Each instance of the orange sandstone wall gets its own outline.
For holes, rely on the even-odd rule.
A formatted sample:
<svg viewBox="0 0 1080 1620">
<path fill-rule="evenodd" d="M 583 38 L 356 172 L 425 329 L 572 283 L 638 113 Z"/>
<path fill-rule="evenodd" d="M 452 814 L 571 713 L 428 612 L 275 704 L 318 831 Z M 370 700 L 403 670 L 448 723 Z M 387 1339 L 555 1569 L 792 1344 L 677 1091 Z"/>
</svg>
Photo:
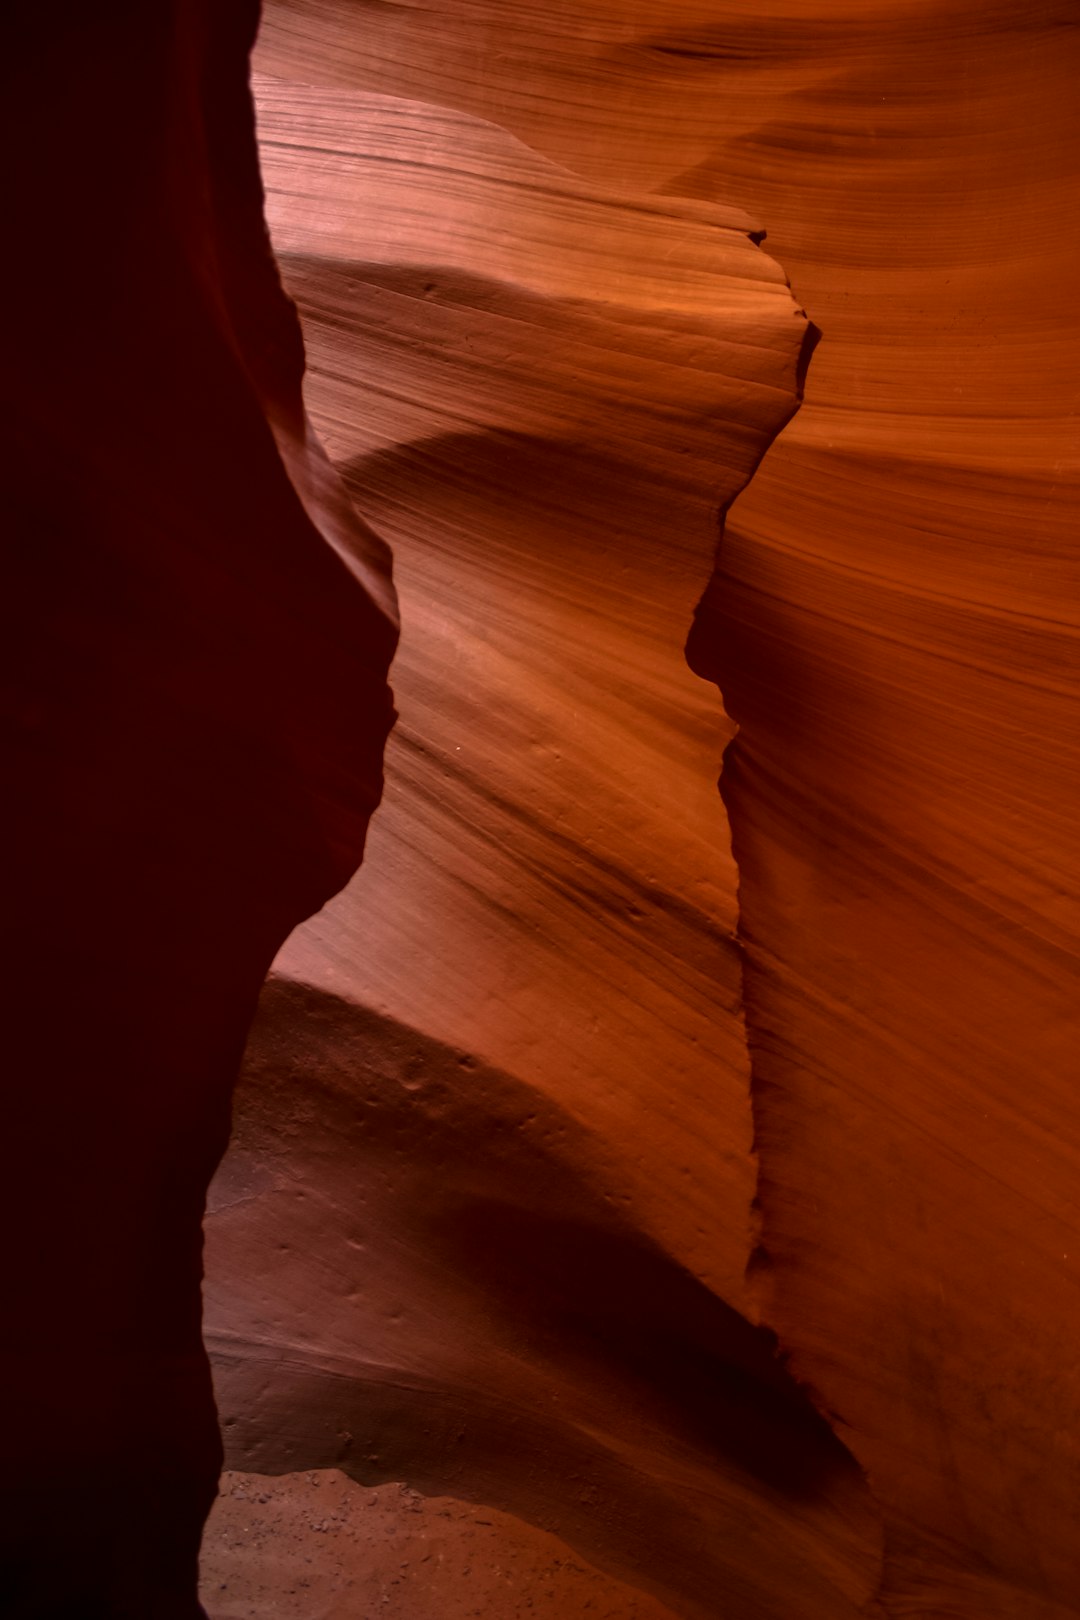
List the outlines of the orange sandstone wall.
<svg viewBox="0 0 1080 1620">
<path fill-rule="evenodd" d="M 378 796 L 396 615 L 385 541 L 394 546 L 404 619 L 387 795 L 360 876 L 290 938 L 261 997 L 207 1231 L 206 1327 L 232 1475 L 202 1554 L 203 1601 L 214 1620 L 260 1612 L 355 1615 L 357 1600 L 404 1620 L 611 1613 L 623 1620 L 835 1620 L 858 1615 L 1060 1620 L 1077 1612 L 1076 716 L 1077 18 L 1072 4 L 1010 0 L 551 0 L 268 0 L 254 68 L 267 222 L 308 347 L 304 416 L 298 331 L 266 247 L 247 74 L 254 5 L 13 8 L 5 103 L 10 153 L 5 425 L 12 553 L 7 762 L 13 767 L 5 1053 L 12 1069 L 0 1227 L 5 1242 L 0 1599 L 10 1613 L 196 1614 L 196 1551 L 220 1459 L 199 1320 L 203 1193 L 227 1137 L 231 1082 L 265 968 L 286 932 L 351 876 Z"/>
<path fill-rule="evenodd" d="M 559 1157 L 716 1296 L 776 1329 L 790 1365 L 865 1471 L 871 1509 L 847 1600 L 898 1615 L 1067 1615 L 1075 1604 L 1076 1242 L 1075 1223 L 1076 377 L 1076 16 L 1060 4 L 641 4 L 380 6 L 281 0 L 268 8 L 259 53 L 270 220 L 309 333 L 312 407 L 363 508 L 396 540 L 406 615 L 396 784 L 356 889 L 293 939 L 277 971 L 501 1070 L 566 1113 Z M 568 223 L 561 185 L 538 177 L 542 159 L 632 208 L 748 209 L 822 334 L 801 409 L 732 510 L 688 650 L 739 726 L 721 780 L 738 873 L 708 784 L 721 737 L 671 659 L 686 602 L 704 586 L 707 519 L 751 468 L 706 400 L 680 476 L 667 432 L 672 405 L 634 335 L 621 395 L 586 362 L 580 323 L 520 350 L 490 316 L 547 329 L 555 299 L 634 303 L 634 293 L 565 285 L 603 235 Z M 725 1588 L 687 1593 L 635 1530 L 635 1579 L 653 1573 L 677 1610 L 721 1612 Z M 756 1601 L 778 1614 L 818 1612 L 783 1573 Z M 496 194 L 480 205 L 455 155 L 483 147 Z M 419 148 L 393 177 L 362 119 Z M 343 207 L 342 153 L 385 167 Z M 419 199 L 405 226 L 380 223 L 388 194 Z M 570 1529 L 625 1570 L 622 1551 L 571 1516 Z M 546 285 L 525 267 L 518 219 L 545 257 Z M 408 1083 L 423 1097 L 430 1071 L 421 1040 Z M 479 1159 L 495 1138 L 477 1121 Z M 626 1352 L 611 1334 L 607 1368 Z"/>
<path fill-rule="evenodd" d="M 725 732 L 715 695 L 687 669 L 683 642 L 716 553 L 718 518 L 794 411 L 814 334 L 752 219 L 736 207 L 619 188 L 569 171 L 485 117 L 406 96 L 327 82 L 306 62 L 268 58 L 255 77 L 268 219 L 285 278 L 303 313 L 309 360 L 307 403 L 364 516 L 394 547 L 404 623 L 394 682 L 402 717 L 388 756 L 390 791 L 361 878 L 287 944 L 252 1039 L 233 1155 L 219 1182 L 210 1230 L 209 1328 L 232 1463 L 251 1472 L 337 1468 L 364 1484 L 405 1478 L 425 1491 L 492 1503 L 551 1531 L 596 1566 L 690 1615 L 710 1616 L 721 1591 L 764 1618 L 799 1590 L 807 1615 L 857 1613 L 877 1581 L 881 1533 L 858 1468 L 777 1363 L 772 1338 L 746 1321 L 745 1267 L 755 1239 L 750 1093 L 735 927 L 735 881 L 714 786 Z"/>
<path fill-rule="evenodd" d="M 761 1306 L 868 1472 L 886 1521 L 884 1600 L 896 1615 L 1072 1613 L 1077 1597 L 1077 1050 L 1077 420 L 1076 210 L 1077 114 L 1071 91 L 1080 40 L 1070 7 L 978 7 L 896 13 L 833 45 L 829 78 L 807 83 L 734 144 L 720 168 L 756 192 L 776 250 L 824 334 L 803 411 L 732 516 L 695 650 L 741 729 L 722 782 L 738 859 L 762 1211 Z M 715 182 L 709 163 L 678 183 L 697 194 Z"/>
</svg>

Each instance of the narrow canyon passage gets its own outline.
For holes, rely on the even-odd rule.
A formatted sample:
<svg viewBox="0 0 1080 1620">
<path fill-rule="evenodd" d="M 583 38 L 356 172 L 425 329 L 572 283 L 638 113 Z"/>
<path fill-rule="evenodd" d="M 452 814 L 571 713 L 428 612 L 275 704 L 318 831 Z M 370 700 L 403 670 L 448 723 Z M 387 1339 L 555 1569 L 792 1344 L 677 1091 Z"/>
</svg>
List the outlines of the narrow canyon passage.
<svg viewBox="0 0 1080 1620">
<path fill-rule="evenodd" d="M 5 460 L 10 505 L 7 1053 L 0 1609 L 15 1620 L 196 1620 L 307 1620 L 907 1620 L 1068 1620 L 1078 1609 L 1077 986 L 1077 316 L 1080 19 L 1069 0 L 330 0 L 119 0 L 85 14 L 15 3 L 9 24 Z"/>
</svg>

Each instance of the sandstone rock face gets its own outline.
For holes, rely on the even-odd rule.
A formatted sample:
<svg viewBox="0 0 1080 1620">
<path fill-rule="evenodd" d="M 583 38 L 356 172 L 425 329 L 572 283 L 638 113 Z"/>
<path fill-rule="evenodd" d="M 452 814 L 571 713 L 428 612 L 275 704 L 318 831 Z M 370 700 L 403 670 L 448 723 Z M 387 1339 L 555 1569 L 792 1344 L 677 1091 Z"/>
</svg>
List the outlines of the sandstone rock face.
<svg viewBox="0 0 1080 1620">
<path fill-rule="evenodd" d="M 213 1223 L 224 1300 L 213 1309 L 237 1464 L 327 1466 L 474 1495 L 555 1527 L 588 1555 L 688 1613 L 841 1613 L 877 1602 L 887 1614 L 1071 1614 L 1075 1596 L 1075 1011 L 1075 219 L 1060 199 L 1075 162 L 1076 20 L 1061 6 L 600 4 L 371 6 L 289 0 L 268 7 L 257 62 L 269 218 L 311 347 L 310 406 L 362 509 L 396 546 L 405 616 L 391 794 L 360 880 L 288 945 L 253 1043 L 240 1135 L 270 1178 Z M 731 1427 L 700 1425 L 692 1456 L 662 1393 L 689 1387 L 671 1333 L 721 1387 L 736 1358 L 732 1341 L 659 1283 L 640 1244 L 779 1337 L 787 1359 L 866 1476 L 837 1465 L 793 1493 L 706 1443 Z M 688 650 L 739 726 L 722 778 L 738 872 L 709 786 L 726 732 L 678 667 L 685 607 L 701 594 L 711 526 L 792 408 L 794 356 L 770 418 L 753 386 L 773 347 L 765 255 L 731 266 L 723 234 L 739 205 L 769 230 L 768 247 L 826 338 L 810 369 L 806 403 L 732 510 Z M 570 1456 L 581 1474 L 631 1447 L 640 1492 L 606 1472 L 597 1488 L 622 1522 L 554 1494 L 541 1457 Z M 489 1400 L 564 1401 L 558 1425 L 495 1457 Z M 699 232 L 717 234 L 716 271 L 739 277 L 741 303 L 716 286 L 720 335 L 690 293 Z M 336 1192 L 301 1218 L 286 1302 L 268 1236 L 333 1180 Z M 661 1503 L 667 1492 L 695 1501 L 696 1553 L 678 1543 Z M 367 1457 L 352 1416 L 383 1411 Z M 731 372 L 746 317 L 759 358 Z M 747 1531 L 752 1522 L 784 1553 L 774 1565 Z M 606 1256 L 625 1241 L 637 1255 L 629 1273 Z M 343 1108 L 333 1148 L 319 1119 Z"/>
<path fill-rule="evenodd" d="M 857 1468 L 775 1361 L 774 1343 L 736 1313 L 754 1230 L 749 1079 L 739 997 L 732 866 L 717 856 L 720 713 L 684 662 L 685 633 L 715 557 L 717 519 L 793 411 L 813 332 L 746 214 L 714 204 L 628 193 L 576 177 L 485 119 L 409 99 L 304 81 L 304 65 L 256 79 L 267 210 L 277 254 L 306 324 L 309 406 L 366 518 L 393 544 L 405 613 L 391 801 L 362 881 L 289 943 L 251 1044 L 235 1148 L 212 1220 L 209 1328 L 232 1458 L 246 1469 L 341 1467 L 363 1482 L 396 1479 L 497 1504 L 556 1531 L 584 1557 L 694 1615 L 712 1615 L 718 1590 L 738 1593 L 746 1615 L 769 1615 L 796 1589 L 808 1614 L 856 1613 L 876 1581 L 879 1529 Z"/>
<path fill-rule="evenodd" d="M 234 1141 L 210 1196 L 206 1331 L 232 1475 L 202 1553 L 211 1615 L 1063 1618 L 1077 1613 L 1076 160 L 1078 28 L 1064 0 L 267 0 L 254 80 L 267 218 L 287 291 L 300 306 L 304 356 L 263 230 L 253 110 L 246 88 L 256 8 L 118 2 L 91 17 L 16 6 L 8 150 L 27 152 L 8 200 L 10 402 L 4 415 L 16 543 L 10 748 L 19 806 L 10 910 L 14 1102 L 4 1183 L 6 1342 L 1 1607 L 22 1615 L 195 1615 L 196 1548 L 221 1459 L 199 1330 L 204 1190 L 229 1131 L 229 1091 L 265 970 L 292 925 L 316 912 L 355 872 L 380 788 L 395 634 L 388 541 L 404 609 L 385 803 L 362 872 L 288 940 L 263 991 L 236 1100 Z"/>
<path fill-rule="evenodd" d="M 772 176 L 754 200 L 799 294 L 825 331 L 805 408 L 732 518 L 693 656 L 719 681 L 740 733 L 723 778 L 739 872 L 763 1222 L 762 1308 L 867 1470 L 885 1521 L 884 1599 L 890 1614 L 1038 1615 L 1074 1612 L 1080 1590 L 1078 1553 L 1077 1041 L 1077 421 L 1076 211 L 1059 205 L 1077 161 L 1076 17 L 1060 7 L 943 8 L 885 17 L 885 51 L 842 50 L 827 81 L 805 82 L 773 117 L 741 139 L 733 166 L 752 185 L 766 163 Z M 678 184 L 696 195 L 714 183 L 707 163 Z"/>
</svg>

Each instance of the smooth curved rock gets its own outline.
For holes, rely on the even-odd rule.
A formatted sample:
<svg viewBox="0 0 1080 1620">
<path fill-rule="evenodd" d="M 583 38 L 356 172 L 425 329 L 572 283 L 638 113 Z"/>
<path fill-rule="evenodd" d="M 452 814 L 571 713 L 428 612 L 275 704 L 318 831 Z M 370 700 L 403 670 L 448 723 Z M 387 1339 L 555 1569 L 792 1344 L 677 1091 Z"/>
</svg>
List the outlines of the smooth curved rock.
<svg viewBox="0 0 1080 1620">
<path fill-rule="evenodd" d="M 683 1254 L 708 1229 L 693 1258 L 722 1287 L 737 1289 L 744 1265 L 752 1191 L 745 1044 L 737 1013 L 738 958 L 732 947 L 731 869 L 715 855 L 715 769 L 723 736 L 714 698 L 686 670 L 682 641 L 714 558 L 717 512 L 749 477 L 772 437 L 792 414 L 811 332 L 776 265 L 748 239 L 753 222 L 728 210 L 597 192 L 483 122 L 378 97 L 272 84 L 259 92 L 268 217 L 286 278 L 303 314 L 309 353 L 308 404 L 365 516 L 394 545 L 407 622 L 395 679 L 404 713 L 393 756 L 399 788 L 377 831 L 384 851 L 357 886 L 291 941 L 277 971 L 381 1009 L 418 1030 L 466 1048 L 569 1104 L 628 1166 L 641 1157 L 641 1130 L 664 1130 L 671 1159 L 713 1153 L 707 1177 L 641 1163 L 640 1200 Z M 673 1075 L 669 1108 L 658 1097 L 646 1053 Z M 705 1134 L 721 1096 L 726 1127 Z"/>
<path fill-rule="evenodd" d="M 777 1361 L 772 1335 L 751 1326 L 638 1228 L 591 1135 L 533 1086 L 394 1022 L 307 987 L 278 980 L 267 987 L 248 1051 L 232 1146 L 211 1198 L 208 1333 L 231 1467 L 258 1473 L 338 1469 L 367 1486 L 405 1478 L 420 1492 L 495 1505 L 560 1538 L 594 1566 L 659 1597 L 678 1614 L 712 1616 L 720 1591 L 747 1617 L 770 1616 L 793 1590 L 806 1616 L 858 1615 L 878 1573 L 877 1518 L 857 1466 Z"/>
<path fill-rule="evenodd" d="M 838 61 L 830 86 L 806 85 L 720 164 L 757 188 L 779 254 L 827 336 L 815 361 L 806 407 L 731 518 L 695 649 L 740 727 L 722 783 L 739 863 L 763 1213 L 762 1309 L 866 1466 L 887 1523 L 883 1601 L 890 1614 L 1057 1615 L 1074 1613 L 1080 1585 L 1076 1240 L 1077 907 L 1077 443 L 1075 383 L 1080 347 L 1074 292 L 1080 233 L 1066 194 L 1080 134 L 1071 91 L 1080 42 L 1073 16 L 1058 6 L 892 15 L 890 54 Z M 715 180 L 698 171 L 678 185 L 704 195 Z"/>
<path fill-rule="evenodd" d="M 282 1525 L 304 1486 L 391 1531 L 395 1476 L 456 1505 L 455 1558 L 490 1504 L 489 1546 L 577 1563 L 554 1601 L 700 1616 L 883 1615 L 1055 1620 L 1077 1613 L 1076 966 L 1076 209 L 1076 15 L 1064 0 L 554 1 L 541 9 L 485 0 L 272 0 L 258 51 L 270 217 L 310 343 L 309 404 L 338 474 L 302 418 L 298 332 L 266 248 L 246 77 L 251 5 L 12 12 L 7 151 L 28 154 L 6 197 L 10 397 L 4 424 L 16 542 L 10 759 L 16 778 L 8 1051 L 15 1079 L 2 1198 L 11 1322 L 3 1369 L 5 1613 L 194 1614 L 195 1548 L 220 1457 L 198 1329 L 202 1190 L 225 1141 L 230 1082 L 264 969 L 287 929 L 341 886 L 361 856 L 390 712 L 384 677 L 395 634 L 383 534 L 397 546 L 406 623 L 390 796 L 357 883 L 291 939 L 263 996 L 209 1235 L 211 1343 L 234 1464 L 291 1475 L 265 1491 Z M 732 509 L 688 649 L 740 728 L 722 771 L 737 873 L 712 782 L 729 727 L 679 650 L 714 561 L 717 521 L 795 408 L 811 336 L 797 299 L 826 333 L 801 411 Z M 229 1496 L 205 1558 L 214 1620 L 230 1620 L 228 1531 Z M 431 1619 L 431 1589 L 419 1575 L 400 1596 L 402 1617 Z"/>
<path fill-rule="evenodd" d="M 718 711 L 683 662 L 685 629 L 714 559 L 717 508 L 730 502 L 794 407 L 813 333 L 745 214 L 705 204 L 626 195 L 580 181 L 488 123 L 431 105 L 272 78 L 257 83 L 268 218 L 289 287 L 301 306 L 309 354 L 308 403 L 364 514 L 394 545 L 405 614 L 391 792 L 362 882 L 290 941 L 276 972 L 306 992 L 271 987 L 238 1106 L 257 1186 L 212 1217 L 210 1335 L 233 1465 L 268 1470 L 340 1467 L 362 1482 L 393 1479 L 496 1504 L 552 1529 L 596 1564 L 698 1616 L 712 1615 L 717 1590 L 739 1593 L 745 1614 L 767 1616 L 796 1588 L 809 1615 L 856 1612 L 877 1578 L 878 1529 L 858 1471 L 775 1364 L 775 1347 L 691 1278 L 687 1260 L 737 1299 L 753 1232 L 744 1039 L 737 1011 L 738 960 L 719 924 L 733 886 L 713 854 Z M 365 1003 L 393 1021 L 348 1034 Z M 311 1108 L 302 1092 L 326 1074 L 333 1092 Z"/>
<path fill-rule="evenodd" d="M 620 774 L 597 768 L 587 789 L 544 800 L 550 771 L 513 783 L 538 727 L 503 718 L 558 660 L 554 706 L 564 692 L 607 767 L 624 760 L 624 731 L 594 713 L 620 714 L 627 681 L 592 657 L 586 613 L 562 640 L 551 630 L 567 598 L 563 532 L 596 600 L 612 570 L 589 564 L 585 525 L 566 522 L 591 461 L 570 482 L 550 450 L 419 421 L 423 449 L 353 448 L 349 378 L 412 376 L 433 354 L 432 325 L 387 341 L 393 298 L 438 289 L 404 277 L 373 293 L 371 272 L 295 261 L 288 267 L 318 349 L 312 400 L 373 517 L 396 531 L 406 600 L 459 678 L 451 700 L 406 642 L 401 693 L 419 705 L 400 754 L 401 799 L 380 828 L 355 899 L 376 930 L 364 954 L 349 897 L 291 942 L 280 971 L 383 1010 L 558 1097 L 596 1137 L 582 1157 L 584 1179 L 613 1185 L 632 1222 L 749 1316 L 761 1312 L 867 1472 L 886 1540 L 878 1597 L 888 1614 L 1059 1615 L 1074 1612 L 1075 1568 L 1075 1181 L 1075 649 L 1075 217 L 1062 183 L 1075 163 L 1075 25 L 1069 7 L 909 3 L 739 6 L 630 4 L 384 7 L 283 0 L 268 11 L 259 65 L 315 102 L 387 94 L 497 123 L 594 187 L 750 209 L 824 335 L 802 411 L 729 516 L 718 568 L 690 641 L 693 666 L 718 682 L 741 731 L 723 772 L 737 855 L 759 1177 L 741 1120 L 737 982 L 716 962 L 704 1069 L 680 1055 L 700 1024 L 635 973 L 628 929 L 611 938 L 606 886 L 564 875 L 587 839 L 677 897 L 721 824 L 658 750 L 647 772 L 658 814 L 620 811 L 623 844 L 585 824 Z M 689 504 L 635 487 L 615 523 L 691 535 Z M 491 345 L 472 369 L 436 355 L 448 413 L 474 404 Z M 474 743 L 469 690 L 501 677 L 498 737 Z M 532 629 L 517 619 L 516 578 L 541 579 L 558 605 Z M 494 568 L 470 561 L 493 503 L 513 535 Z M 702 896 L 707 916 L 734 918 L 735 875 L 725 859 Z M 648 919 L 659 963 L 686 959 L 687 934 Z M 681 693 L 662 713 L 668 740 L 704 710 Z M 546 889 L 553 869 L 575 911 L 565 932 Z M 583 712 L 574 679 L 583 664 L 600 696 Z M 512 404 L 533 439 L 536 405 L 526 390 Z M 501 584 L 510 604 L 485 617 L 478 603 Z M 468 330 L 456 312 L 445 317 L 448 349 Z M 421 918 L 440 917 L 438 953 Z M 636 619 L 623 609 L 609 644 Z"/>
</svg>

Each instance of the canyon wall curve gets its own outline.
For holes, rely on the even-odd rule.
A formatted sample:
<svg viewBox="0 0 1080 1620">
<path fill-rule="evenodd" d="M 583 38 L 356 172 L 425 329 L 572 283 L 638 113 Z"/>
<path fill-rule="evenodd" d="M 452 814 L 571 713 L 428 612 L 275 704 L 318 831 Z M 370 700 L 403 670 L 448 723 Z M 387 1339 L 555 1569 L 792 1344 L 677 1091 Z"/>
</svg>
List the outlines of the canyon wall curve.
<svg viewBox="0 0 1080 1620">
<path fill-rule="evenodd" d="M 662 1208 L 663 1169 L 644 1195 L 613 1153 L 616 1198 L 723 1298 L 778 1331 L 788 1365 L 865 1469 L 885 1548 L 872 1588 L 887 1613 L 1070 1614 L 1077 1582 L 1070 1525 L 1075 1297 L 1069 1194 L 1077 1153 L 1066 1089 L 1074 1049 L 1075 897 L 1066 807 L 1075 800 L 1075 632 L 1065 580 L 1074 580 L 1076 327 L 1069 296 L 1078 243 L 1058 201 L 1076 164 L 1076 131 L 1064 86 L 1075 63 L 1076 29 L 1067 7 L 922 3 L 740 6 L 607 4 L 514 11 L 322 6 L 314 29 L 300 0 L 270 7 L 259 55 L 262 72 L 319 86 L 321 96 L 392 95 L 498 125 L 594 187 L 749 210 L 827 338 L 809 373 L 808 402 L 727 515 L 717 568 L 689 641 L 692 667 L 719 685 L 739 733 L 725 755 L 723 788 L 740 869 L 739 912 L 759 1175 L 748 1138 L 721 1123 L 713 1087 L 707 1139 L 737 1141 L 739 1223 L 716 1218 L 722 1178 L 687 1160 L 684 1229 Z M 436 469 L 378 458 L 355 470 L 388 480 L 377 518 L 412 521 L 437 477 L 456 478 L 456 536 L 475 518 L 456 459 L 462 443 L 439 445 Z M 462 967 L 497 990 L 490 1018 L 503 1032 L 538 981 L 500 981 L 488 925 L 489 954 Z M 553 482 L 552 464 L 503 442 L 481 464 L 486 489 L 509 454 Z M 731 956 L 723 998 L 738 1021 L 740 958 Z M 470 1051 L 473 1024 L 442 1015 L 451 1045 Z M 280 965 L 303 982 L 310 929 Z M 414 1015 L 379 981 L 379 1009 L 408 1023 Z M 721 917 L 735 927 L 734 869 L 727 863 Z M 537 1075 L 554 1072 L 543 1041 L 529 1044 Z M 600 1152 L 618 1142 L 616 1116 L 603 1114 Z M 411 783 L 430 761 L 409 737 Z M 486 1054 L 514 1074 L 520 1057 Z M 706 1181 L 712 1214 L 694 1201 Z"/>
<path fill-rule="evenodd" d="M 233 1195 L 227 1162 L 209 1220 L 208 1329 L 232 1465 L 247 1472 L 335 1469 L 368 1486 L 392 1480 L 500 1508 L 558 1535 L 594 1565 L 688 1614 L 711 1615 L 717 1589 L 739 1592 L 747 1614 L 770 1614 L 797 1588 L 808 1613 L 857 1612 L 879 1578 L 880 1530 L 859 1472 L 779 1365 L 773 1339 L 739 1316 L 754 1230 L 748 1075 L 734 940 L 734 880 L 715 789 L 724 717 L 684 663 L 685 634 L 714 562 L 718 520 L 796 407 L 815 333 L 742 210 L 610 186 L 576 175 L 488 120 L 440 103 L 327 81 L 325 72 L 262 54 L 254 82 L 273 247 L 306 329 L 308 407 L 364 518 L 392 544 L 404 623 L 394 682 L 401 716 L 387 755 L 390 789 L 359 879 L 291 940 L 276 965 L 240 1087 L 232 1174 L 244 1150 L 254 1190 Z M 388 1052 L 367 1036 L 348 1076 L 341 1039 L 361 1008 L 381 1019 Z M 312 1003 L 343 1028 L 313 1044 L 298 1010 Z M 383 1090 L 376 1076 L 407 1041 L 411 1078 Z M 329 1140 L 322 1120 L 323 1076 L 349 1118 Z M 432 1234 L 461 1229 L 448 1287 Z M 519 1277 L 513 1278 L 505 1232 L 520 1236 Z M 554 1427 L 525 1414 L 558 1403 Z"/>
<path fill-rule="evenodd" d="M 91 9 L 13 1 L 6 17 L 5 475 L 12 563 L 5 600 L 7 1109 L 0 1205 L 7 1324 L 0 1354 L 0 1609 L 14 1618 L 464 1620 L 793 1620 L 1065 1620 L 1079 1613 L 1078 972 L 1078 214 L 1080 17 L 1062 0 L 265 0 L 115 0 Z"/>
</svg>

